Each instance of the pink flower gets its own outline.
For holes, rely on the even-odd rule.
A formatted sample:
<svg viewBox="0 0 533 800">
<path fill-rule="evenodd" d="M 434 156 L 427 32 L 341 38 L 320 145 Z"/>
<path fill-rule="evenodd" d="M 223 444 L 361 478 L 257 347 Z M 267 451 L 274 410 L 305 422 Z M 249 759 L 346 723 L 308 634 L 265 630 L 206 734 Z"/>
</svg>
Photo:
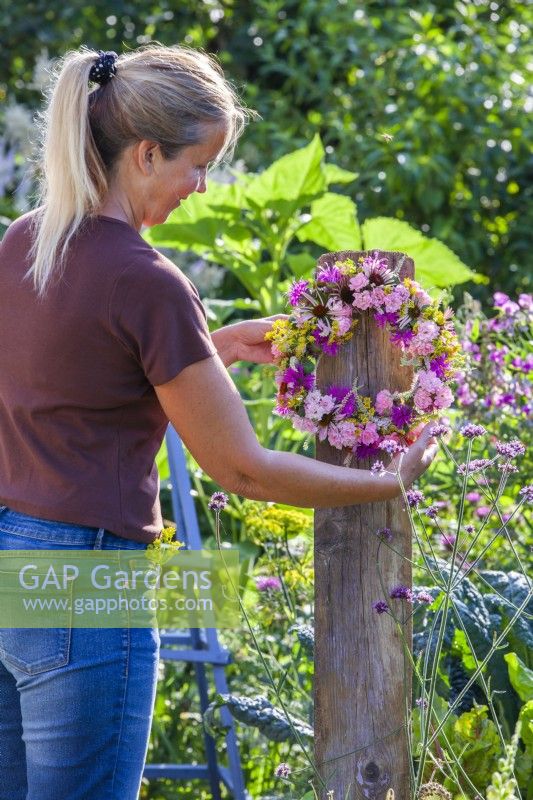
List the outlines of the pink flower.
<svg viewBox="0 0 533 800">
<path fill-rule="evenodd" d="M 361 431 L 359 440 L 362 444 L 369 445 L 373 444 L 378 441 L 379 437 L 377 430 L 377 426 L 373 423 L 367 423 L 362 431 Z"/>
<path fill-rule="evenodd" d="M 435 409 L 441 409 L 448 408 L 453 402 L 453 395 L 450 388 L 444 385 L 438 389 L 435 395 L 434 405 Z"/>
<path fill-rule="evenodd" d="M 322 395 L 318 388 L 309 393 L 305 399 L 304 404 L 306 416 L 308 419 L 320 421 L 324 415 L 332 411 L 335 406 L 335 399 L 330 395 Z"/>
<path fill-rule="evenodd" d="M 327 431 L 327 435 L 330 445 L 338 449 L 341 449 L 345 447 L 352 447 L 357 443 L 355 424 L 346 421 L 342 421 L 337 423 L 334 422 L 329 425 Z"/>
<path fill-rule="evenodd" d="M 430 394 L 426 390 L 422 389 L 418 389 L 415 393 L 414 398 L 414 402 L 417 409 L 421 411 L 427 411 L 431 409 L 433 405 L 433 402 Z"/>
<path fill-rule="evenodd" d="M 411 342 L 409 346 L 409 351 L 411 355 L 418 356 L 427 356 L 432 354 L 434 350 L 434 346 L 433 342 L 426 339 L 415 336 Z"/>
<path fill-rule="evenodd" d="M 385 302 L 387 296 L 384 291 L 381 287 L 375 287 L 372 292 L 372 297 L 371 304 L 372 302 L 372 307 L 379 311 L 382 307 Z"/>
<path fill-rule="evenodd" d="M 439 327 L 433 321 L 429 320 L 423 320 L 418 323 L 417 331 L 416 332 L 417 338 L 423 339 L 431 341 L 438 337 L 439 333 Z"/>
<path fill-rule="evenodd" d="M 382 390 L 377 394 L 375 402 L 375 407 L 378 414 L 383 414 L 388 412 L 392 408 L 393 402 L 393 398 L 391 392 L 387 390 Z"/>
<path fill-rule="evenodd" d="M 360 310 L 364 310 L 368 309 L 371 305 L 371 291 L 364 291 L 366 292 L 361 292 L 354 295 L 353 304 L 354 307 Z"/>
<path fill-rule="evenodd" d="M 427 392 L 435 392 L 439 390 L 443 385 L 442 381 L 437 377 L 435 373 L 430 370 L 426 371 L 422 370 L 418 373 L 418 386 L 423 389 Z"/>
<path fill-rule="evenodd" d="M 349 280 L 349 287 L 353 290 L 351 291 L 357 292 L 364 287 L 368 285 L 368 279 L 366 275 L 362 273 L 359 273 Z"/>
<path fill-rule="evenodd" d="M 401 306 L 409 297 L 409 290 L 402 285 L 398 285 L 393 290 L 385 299 L 385 303 L 386 311 L 390 313 L 399 310 Z"/>
<path fill-rule="evenodd" d="M 293 425 L 295 429 L 300 431 L 306 433 L 316 434 L 318 431 L 318 427 L 312 420 L 298 416 L 299 415 L 294 415 L 292 418 Z"/>
</svg>

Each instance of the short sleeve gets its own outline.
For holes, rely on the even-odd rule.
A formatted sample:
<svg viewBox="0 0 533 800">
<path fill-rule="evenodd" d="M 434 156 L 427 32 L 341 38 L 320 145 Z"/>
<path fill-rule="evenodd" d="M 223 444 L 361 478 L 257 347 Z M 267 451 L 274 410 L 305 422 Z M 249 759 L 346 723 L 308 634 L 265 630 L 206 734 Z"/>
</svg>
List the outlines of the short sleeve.
<svg viewBox="0 0 533 800">
<path fill-rule="evenodd" d="M 155 386 L 168 382 L 187 366 L 211 356 L 217 352 L 209 334 L 205 309 L 194 285 L 172 262 L 154 251 L 122 272 L 115 284 L 109 306 L 109 322 L 112 333 L 140 364 L 148 381 Z"/>
</svg>

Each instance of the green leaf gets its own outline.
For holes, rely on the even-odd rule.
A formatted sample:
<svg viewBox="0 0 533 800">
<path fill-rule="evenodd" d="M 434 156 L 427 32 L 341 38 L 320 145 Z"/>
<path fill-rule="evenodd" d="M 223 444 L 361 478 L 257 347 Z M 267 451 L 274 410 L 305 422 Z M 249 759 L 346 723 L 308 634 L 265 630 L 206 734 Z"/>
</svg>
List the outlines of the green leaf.
<svg viewBox="0 0 533 800">
<path fill-rule="evenodd" d="M 310 211 L 312 219 L 296 232 L 296 237 L 301 241 L 312 241 L 330 251 L 343 250 L 358 250 L 361 246 L 361 237 L 359 225 L 357 221 L 357 209 L 355 204 L 349 197 L 328 192 L 312 203 Z"/>
<path fill-rule="evenodd" d="M 456 754 L 463 753 L 461 761 L 463 768 L 477 788 L 485 786 L 497 764 L 497 760 L 500 750 L 500 741 L 496 727 L 493 721 L 487 718 L 487 706 L 482 705 L 462 714 L 455 723 L 454 728 L 455 737 L 454 748 Z"/>
<path fill-rule="evenodd" d="M 533 757 L 533 700 L 528 700 L 521 709 L 519 715 L 519 719 L 522 723 L 520 736 L 526 747 L 526 751 Z"/>
<path fill-rule="evenodd" d="M 437 239 L 428 238 L 407 223 L 393 218 L 378 217 L 365 220 L 362 226 L 364 248 L 368 250 L 377 249 L 404 252 L 415 261 L 415 279 L 427 289 L 434 287 L 443 288 L 476 279 L 477 274 L 464 264 L 454 252 Z"/>
<path fill-rule="evenodd" d="M 296 278 L 300 278 L 303 276 L 312 272 L 316 264 L 316 260 L 307 252 L 303 252 L 296 254 L 289 254 L 286 256 L 287 262 L 291 271 Z"/>
<path fill-rule="evenodd" d="M 166 223 L 151 228 L 142 235 L 151 244 L 172 247 L 179 249 L 200 249 L 204 247 L 213 247 L 216 238 L 223 233 L 232 233 L 235 229 L 235 237 L 244 236 L 237 223 L 240 219 L 241 210 L 244 206 L 244 186 L 238 183 L 222 184 L 213 181 L 209 183 L 207 191 L 203 193 L 192 193 L 185 202 L 171 213 Z"/>
<path fill-rule="evenodd" d="M 326 178 L 321 164 L 325 154 L 321 139 L 317 134 L 309 145 L 297 150 L 282 157 L 276 161 L 262 173 L 249 182 L 245 192 L 245 197 L 248 202 L 260 208 L 275 208 L 288 215 L 298 208 L 305 206 L 326 189 Z"/>
<path fill-rule="evenodd" d="M 515 653 L 506 653 L 504 658 L 508 666 L 510 682 L 522 701 L 527 702 L 533 695 L 533 671 L 526 666 Z"/>
<path fill-rule="evenodd" d="M 328 163 L 323 165 L 323 169 L 327 185 L 334 184 L 345 184 L 350 183 L 359 177 L 359 173 L 352 172 L 344 169 L 333 163 Z"/>
<path fill-rule="evenodd" d="M 156 456 L 155 462 L 158 470 L 159 474 L 160 481 L 167 481 L 170 477 L 170 472 L 167 448 L 166 447 L 166 442 L 164 439 Z"/>
</svg>

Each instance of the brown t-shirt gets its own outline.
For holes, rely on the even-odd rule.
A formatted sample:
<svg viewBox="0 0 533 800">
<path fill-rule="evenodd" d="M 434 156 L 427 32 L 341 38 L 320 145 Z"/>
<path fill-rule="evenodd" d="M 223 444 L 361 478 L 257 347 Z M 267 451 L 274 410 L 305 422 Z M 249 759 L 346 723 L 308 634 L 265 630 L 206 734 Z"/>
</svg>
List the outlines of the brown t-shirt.
<svg viewBox="0 0 533 800">
<path fill-rule="evenodd" d="M 102 216 L 87 220 L 71 245 L 62 279 L 51 284 L 44 298 L 39 301 L 31 279 L 23 277 L 28 267 L 30 212 L 11 224 L 0 245 L 0 503 L 17 511 L 51 520 L 101 527 L 128 539 L 150 543 L 162 530 L 158 475 L 154 459 L 169 424 L 152 387 L 169 381 L 188 365 L 213 355 L 216 351 L 208 331 L 205 312 L 194 284 L 170 261 L 147 244 L 128 223 Z"/>
</svg>

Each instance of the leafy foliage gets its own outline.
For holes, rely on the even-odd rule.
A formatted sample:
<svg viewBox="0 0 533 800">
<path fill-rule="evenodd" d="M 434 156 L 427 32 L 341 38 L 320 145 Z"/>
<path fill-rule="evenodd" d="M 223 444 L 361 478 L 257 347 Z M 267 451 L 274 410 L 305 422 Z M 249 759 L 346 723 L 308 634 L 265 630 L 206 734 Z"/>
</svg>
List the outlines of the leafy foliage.
<svg viewBox="0 0 533 800">
<path fill-rule="evenodd" d="M 319 251 L 316 246 L 333 250 L 354 249 L 354 243 L 366 249 L 391 249 L 405 251 L 417 260 L 417 276 L 428 288 L 449 287 L 477 276 L 443 243 L 428 239 L 404 222 L 386 218 L 368 219 L 360 228 L 356 213 L 356 206 L 348 197 L 329 191 L 329 182 L 352 179 L 350 175 L 324 163 L 325 152 L 319 137 L 315 136 L 308 145 L 284 156 L 257 175 L 246 174 L 230 185 L 211 183 L 206 193 L 190 197 L 183 206 L 173 212 L 166 223 L 155 227 L 145 234 L 148 241 L 154 245 L 194 251 L 207 260 L 223 266 L 236 277 L 264 313 L 269 314 L 282 310 L 283 289 L 290 274 L 299 277 L 311 271 Z M 297 248 L 296 242 L 307 245 L 305 249 Z"/>
<path fill-rule="evenodd" d="M 245 99 L 261 113 L 263 120 L 249 128 L 238 154 L 255 170 L 319 133 L 340 166 L 359 173 L 355 197 L 362 219 L 384 215 L 406 221 L 448 245 L 462 260 L 490 277 L 493 288 L 508 291 L 526 290 L 530 278 L 524 268 L 531 248 L 531 221 L 525 212 L 532 191 L 527 179 L 531 164 L 528 150 L 527 39 L 532 22 L 532 8 L 525 2 L 421 2 L 373 0 L 358 7 L 335 0 L 258 0 L 253 3 L 192 2 L 115 0 L 112 7 L 98 0 L 89 6 L 78 0 L 61 7 L 41 0 L 5 5 L 2 18 L 11 35 L 0 53 L 0 100 L 23 103 L 33 110 L 39 102 L 40 83 L 35 80 L 35 64 L 42 51 L 52 58 L 81 43 L 119 50 L 154 38 L 166 44 L 181 42 L 218 52 L 225 68 L 242 89 Z"/>
</svg>

